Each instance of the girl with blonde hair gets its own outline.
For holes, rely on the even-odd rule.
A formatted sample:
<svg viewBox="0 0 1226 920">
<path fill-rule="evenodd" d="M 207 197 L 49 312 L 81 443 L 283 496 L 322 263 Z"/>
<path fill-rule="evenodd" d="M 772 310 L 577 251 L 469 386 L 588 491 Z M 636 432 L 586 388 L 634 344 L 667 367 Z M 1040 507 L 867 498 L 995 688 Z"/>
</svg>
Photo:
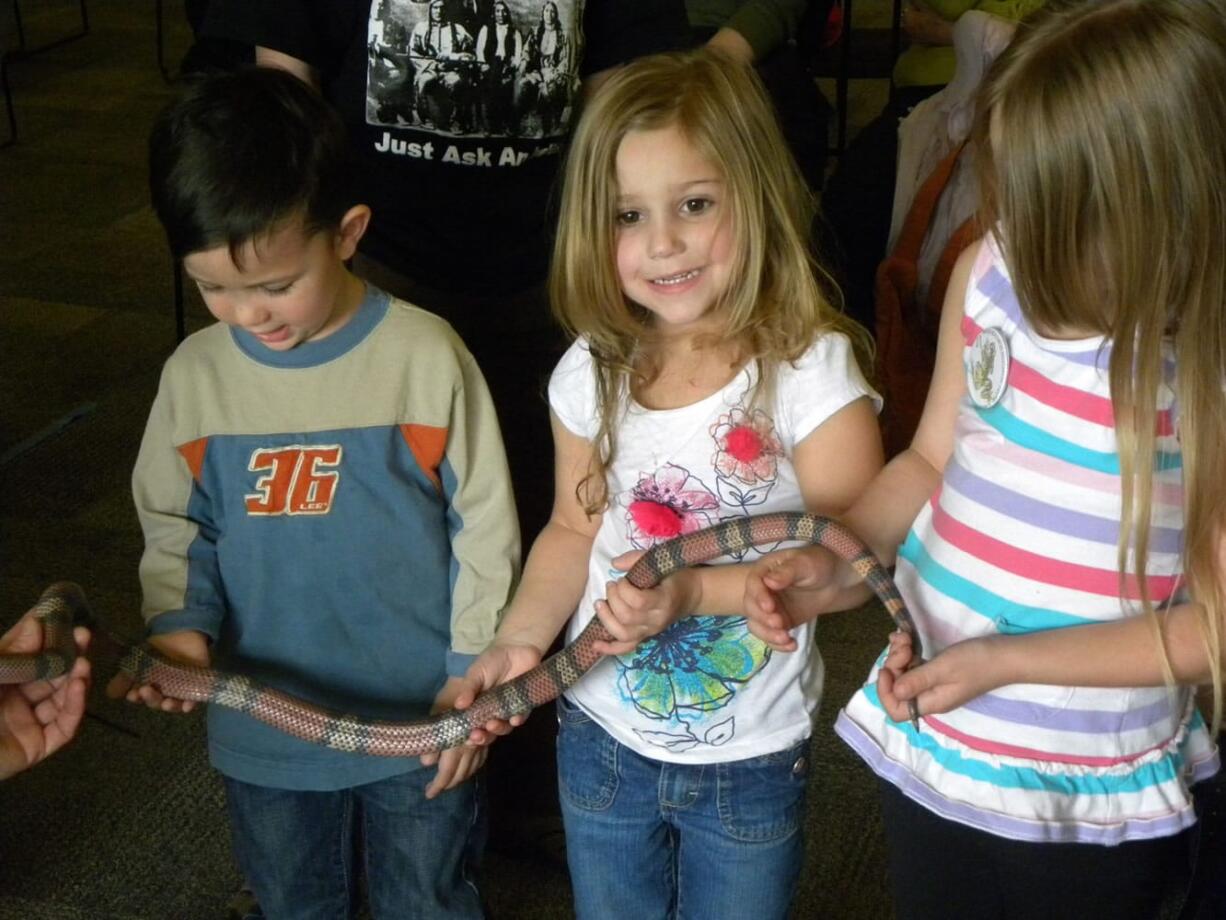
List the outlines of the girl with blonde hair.
<svg viewBox="0 0 1226 920">
<path fill-rule="evenodd" d="M 551 520 L 533 545 L 520 586 L 492 646 L 470 670 L 471 692 L 502 682 L 535 665 L 569 619 L 571 639 L 596 615 L 616 638 L 602 661 L 560 701 L 559 778 L 570 868 L 579 918 L 689 915 L 707 918 L 784 917 L 799 873 L 808 740 L 822 685 L 821 658 L 773 655 L 739 614 L 750 553 L 675 575 L 650 592 L 617 580 L 642 549 L 731 517 L 785 509 L 837 514 L 847 508 L 883 463 L 875 416 L 879 401 L 858 369 L 853 343 L 862 339 L 823 294 L 807 239 L 812 204 L 753 71 L 707 51 L 643 58 L 617 71 L 587 104 L 569 154 L 551 282 L 554 310 L 577 339 L 556 368 L 549 389 L 555 448 L 555 501 Z"/>
<path fill-rule="evenodd" d="M 1216 773 L 1220 760 L 1189 685 L 1212 683 L 1214 729 L 1221 719 L 1226 500 L 1221 458 L 1226 447 L 1226 278 L 1222 249 L 1226 230 L 1226 21 L 1216 0 L 1083 0 L 1036 16 L 997 62 L 982 93 L 977 143 L 986 237 L 958 262 L 946 301 L 934 378 L 911 449 L 889 464 L 845 518 L 889 562 L 932 661 L 914 668 L 909 637 L 897 636 L 835 727 L 879 776 L 896 903 L 899 917 L 1155 917 L 1171 879 L 1186 871 L 1188 829 L 1196 820 L 1189 786 Z M 854 601 L 866 592 L 824 553 L 803 551 L 769 557 L 748 579 L 745 608 L 757 635 L 788 648 L 787 626 Z M 923 715 L 919 731 L 907 721 L 912 702 Z"/>
</svg>

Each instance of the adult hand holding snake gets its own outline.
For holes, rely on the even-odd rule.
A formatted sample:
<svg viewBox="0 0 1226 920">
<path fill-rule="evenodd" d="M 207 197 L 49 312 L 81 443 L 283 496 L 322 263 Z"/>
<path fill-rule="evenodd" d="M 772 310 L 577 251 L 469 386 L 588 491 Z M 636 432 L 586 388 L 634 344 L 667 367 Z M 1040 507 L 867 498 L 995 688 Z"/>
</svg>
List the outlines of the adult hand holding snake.
<svg viewBox="0 0 1226 920">
<path fill-rule="evenodd" d="M 15 683 L 0 682 L 0 781 L 38 763 L 67 744 L 76 734 L 85 711 L 85 700 L 90 678 L 90 662 L 83 656 L 90 639 L 90 631 L 84 627 L 71 628 L 71 613 L 57 613 L 58 620 L 53 634 L 67 660 L 61 659 L 67 671 L 54 676 L 45 671 L 41 674 L 13 674 L 28 679 Z M 25 660 L 46 650 L 43 610 L 37 605 L 0 638 L 0 660 Z"/>
</svg>

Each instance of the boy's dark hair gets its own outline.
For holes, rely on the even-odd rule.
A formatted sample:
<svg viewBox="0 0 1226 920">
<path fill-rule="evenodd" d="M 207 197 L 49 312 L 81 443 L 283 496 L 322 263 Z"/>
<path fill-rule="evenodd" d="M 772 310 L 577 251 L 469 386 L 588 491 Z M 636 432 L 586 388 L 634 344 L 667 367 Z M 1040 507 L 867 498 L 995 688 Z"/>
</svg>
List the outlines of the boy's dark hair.
<svg viewBox="0 0 1226 920">
<path fill-rule="evenodd" d="M 345 129 L 337 112 L 313 89 L 288 72 L 271 68 L 245 67 L 233 71 L 205 76 L 190 83 L 182 96 L 162 111 L 154 123 L 149 144 L 152 202 L 175 258 L 225 244 L 235 258 L 244 244 L 273 230 L 277 223 L 301 212 L 306 232 L 337 228 L 345 212 L 355 201 L 349 186 Z"/>
</svg>

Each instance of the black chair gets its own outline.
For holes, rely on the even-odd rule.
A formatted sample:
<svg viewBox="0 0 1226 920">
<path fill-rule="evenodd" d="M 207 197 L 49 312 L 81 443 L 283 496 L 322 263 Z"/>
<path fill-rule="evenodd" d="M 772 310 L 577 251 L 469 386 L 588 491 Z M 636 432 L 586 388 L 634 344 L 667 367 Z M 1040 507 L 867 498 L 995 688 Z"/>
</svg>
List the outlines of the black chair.
<svg viewBox="0 0 1226 920">
<path fill-rule="evenodd" d="M 901 27 L 903 0 L 893 0 L 891 26 L 887 29 L 855 29 L 853 23 L 854 0 L 816 0 L 810 3 L 800 27 L 800 43 L 802 51 L 810 58 L 815 76 L 835 79 L 836 138 L 828 150 L 829 156 L 840 157 L 847 145 L 848 92 L 850 79 L 889 79 L 901 49 Z M 842 27 L 838 42 L 831 48 L 823 48 L 822 44 L 830 12 L 835 3 L 841 6 Z"/>
<path fill-rule="evenodd" d="M 0 143 L 0 149 L 13 145 L 18 139 L 17 123 L 8 70 L 9 58 L 40 53 L 85 36 L 90 31 L 86 0 L 79 0 L 81 23 L 80 31 L 55 39 L 45 44 L 32 48 L 28 46 L 25 28 L 19 0 L 12 0 L 11 6 L 6 4 L 0 15 L 0 90 L 3 94 L 8 125 L 8 137 Z M 16 37 L 16 48 L 11 47 L 11 37 Z"/>
<path fill-rule="evenodd" d="M 0 145 L 0 149 L 10 146 L 17 141 L 17 125 L 11 90 L 8 78 L 7 50 L 0 46 L 0 89 L 4 97 L 9 128 L 9 136 Z"/>
<path fill-rule="evenodd" d="M 11 8 L 5 6 L 0 9 L 0 90 L 4 98 L 9 129 L 7 139 L 0 143 L 0 148 L 8 147 L 17 141 L 17 124 L 8 72 L 8 59 L 14 44 L 13 39 L 17 37 L 17 14 L 15 5 Z"/>
<path fill-rule="evenodd" d="M 24 25 L 20 7 L 19 0 L 12 0 L 12 6 L 18 40 L 18 49 L 25 54 L 32 54 L 39 53 L 83 37 L 89 33 L 89 21 L 86 0 L 78 0 L 81 19 L 81 30 L 53 40 L 43 45 L 33 48 L 27 47 Z"/>
<path fill-rule="evenodd" d="M 163 0 L 155 0 L 155 10 L 156 59 L 158 68 L 163 78 L 167 83 L 172 82 L 173 78 L 165 64 L 164 37 L 164 17 Z"/>
</svg>

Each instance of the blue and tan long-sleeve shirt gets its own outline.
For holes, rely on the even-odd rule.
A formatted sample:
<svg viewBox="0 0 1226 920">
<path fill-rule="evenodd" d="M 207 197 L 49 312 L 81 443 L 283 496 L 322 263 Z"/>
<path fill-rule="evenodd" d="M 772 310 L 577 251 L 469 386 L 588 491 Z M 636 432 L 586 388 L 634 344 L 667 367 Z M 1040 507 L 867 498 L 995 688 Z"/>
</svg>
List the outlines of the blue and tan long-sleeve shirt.
<svg viewBox="0 0 1226 920">
<path fill-rule="evenodd" d="M 146 619 L 153 634 L 194 628 L 211 637 L 214 666 L 247 675 L 330 708 L 387 720 L 422 718 L 448 675 L 459 675 L 491 639 L 518 569 L 519 537 L 504 452 L 492 401 L 474 361 L 452 330 L 439 318 L 372 288 L 352 320 L 329 337 L 280 353 L 241 331 L 218 323 L 188 338 L 166 364 L 133 476 L 134 497 L 147 544 L 140 566 Z M 212 706 L 208 715 L 210 760 L 225 775 L 254 784 L 293 789 L 341 789 L 418 767 L 418 760 L 390 760 L 329 750 L 296 740 L 235 711 Z"/>
</svg>

